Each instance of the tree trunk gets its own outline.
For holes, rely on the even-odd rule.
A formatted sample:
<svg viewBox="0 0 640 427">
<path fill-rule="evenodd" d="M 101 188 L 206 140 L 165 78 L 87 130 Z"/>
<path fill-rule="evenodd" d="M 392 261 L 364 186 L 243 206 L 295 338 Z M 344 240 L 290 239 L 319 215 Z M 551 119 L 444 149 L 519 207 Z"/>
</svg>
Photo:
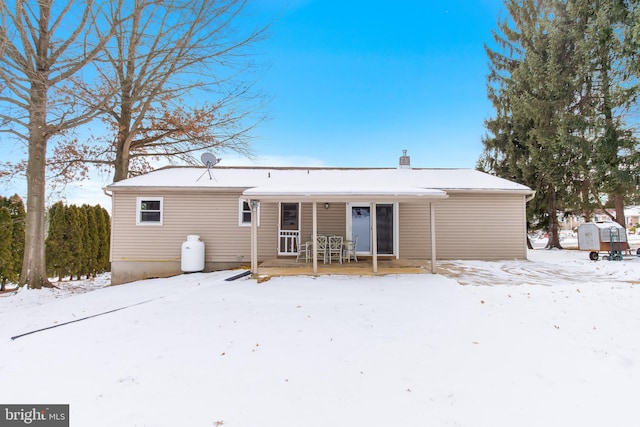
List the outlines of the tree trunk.
<svg viewBox="0 0 640 427">
<path fill-rule="evenodd" d="M 28 285 L 29 288 L 36 289 L 52 286 L 47 277 L 45 258 L 45 239 L 46 231 L 45 227 L 46 153 L 47 140 L 45 119 L 46 113 L 46 88 L 40 87 L 32 90 L 32 98 L 33 106 L 30 124 L 31 128 L 29 142 L 29 158 L 27 168 L 27 204 L 25 238 L 25 245 L 23 266 L 18 286 Z"/>
<path fill-rule="evenodd" d="M 50 70 L 50 65 L 48 59 L 50 45 L 48 32 L 50 11 L 51 6 L 44 3 L 40 8 L 41 13 L 39 33 L 39 37 L 36 50 L 34 75 L 30 79 L 30 94 L 28 162 L 26 174 L 27 180 L 27 204 L 25 235 L 25 245 L 23 265 L 19 282 L 19 286 L 27 285 L 33 289 L 39 289 L 43 287 L 53 287 L 49 281 L 46 270 L 45 253 L 45 211 L 47 141 L 49 137 L 47 123 L 48 90 Z"/>
<path fill-rule="evenodd" d="M 51 0 L 3 2 L 1 7 L 2 23 L 0 27 L 0 39 L 7 43 L 0 58 L 0 83 L 2 87 L 3 121 L 3 130 L 24 137 L 28 145 L 28 161 L 26 169 L 27 193 L 24 238 L 24 256 L 18 285 L 31 288 L 52 287 L 47 275 L 45 246 L 46 226 L 45 216 L 47 157 L 47 147 L 49 138 L 62 136 L 71 129 L 89 122 L 107 99 L 100 93 L 100 102 L 94 104 L 78 103 L 79 93 L 65 92 L 82 79 L 80 72 L 89 62 L 93 61 L 116 31 L 116 25 L 99 19 L 102 8 L 120 10 L 120 1 L 110 3 L 90 1 L 79 2 L 68 8 L 64 3 Z M 49 117 L 49 111 L 57 111 Z M 56 29 L 60 34 L 54 36 Z"/>
<path fill-rule="evenodd" d="M 610 73 L 612 66 L 609 57 L 609 52 L 606 46 L 601 46 L 602 51 L 600 55 L 602 59 L 602 75 L 603 113 L 605 121 L 605 137 L 603 141 L 606 149 L 606 160 L 607 166 L 611 169 L 616 170 L 620 168 L 620 161 L 618 152 L 620 145 L 620 136 L 614 119 Z M 616 185 L 614 189 L 615 222 L 626 228 L 624 212 L 624 199 L 620 185 Z"/>
<path fill-rule="evenodd" d="M 624 213 L 624 198 L 622 195 L 616 194 L 614 197 L 616 216 L 616 222 L 626 229 L 626 221 Z"/>
<path fill-rule="evenodd" d="M 129 178 L 129 149 L 121 149 L 122 144 L 119 141 L 118 146 L 116 153 L 114 172 L 114 183 Z M 119 140 L 122 136 L 120 133 Z"/>
<path fill-rule="evenodd" d="M 122 110 L 118 125 L 117 146 L 114 171 L 114 183 L 129 178 L 129 168 L 131 145 L 131 129 L 132 111 L 130 98 L 131 84 L 127 79 L 123 84 L 121 106 Z"/>
<path fill-rule="evenodd" d="M 559 227 L 557 213 L 557 201 L 555 188 L 551 187 L 549 191 L 549 203 L 548 208 L 549 220 L 548 241 L 545 249 L 553 249 L 551 248 L 563 249 L 560 243 L 559 234 Z"/>
</svg>

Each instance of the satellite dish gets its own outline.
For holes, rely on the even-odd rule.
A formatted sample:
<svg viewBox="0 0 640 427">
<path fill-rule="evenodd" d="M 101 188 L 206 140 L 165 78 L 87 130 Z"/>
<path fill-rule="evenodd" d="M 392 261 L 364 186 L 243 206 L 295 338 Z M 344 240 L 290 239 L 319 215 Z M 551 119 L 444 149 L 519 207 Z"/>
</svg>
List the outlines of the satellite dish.
<svg viewBox="0 0 640 427">
<path fill-rule="evenodd" d="M 206 152 L 201 155 L 201 159 L 202 163 L 206 165 L 209 168 L 215 165 L 220 162 L 221 159 L 216 157 L 213 153 Z"/>
<path fill-rule="evenodd" d="M 206 152 L 201 155 L 201 160 L 203 164 L 207 167 L 207 171 L 209 175 L 210 180 L 214 179 L 211 173 L 211 167 L 215 166 L 216 164 L 220 162 L 221 159 L 216 157 L 213 153 Z M 201 177 L 197 179 L 199 180 L 202 176 L 201 174 Z"/>
</svg>

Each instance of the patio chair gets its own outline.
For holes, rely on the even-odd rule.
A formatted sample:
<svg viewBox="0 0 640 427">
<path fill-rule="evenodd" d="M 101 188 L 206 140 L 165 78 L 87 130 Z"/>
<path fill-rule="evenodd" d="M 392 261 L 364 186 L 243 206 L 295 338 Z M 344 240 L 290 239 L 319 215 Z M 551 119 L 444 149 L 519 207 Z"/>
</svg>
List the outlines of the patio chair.
<svg viewBox="0 0 640 427">
<path fill-rule="evenodd" d="M 327 257 L 330 264 L 333 259 L 339 260 L 340 263 L 342 263 L 343 240 L 343 236 L 330 236 L 328 239 L 328 250 Z"/>
<path fill-rule="evenodd" d="M 317 255 L 319 260 L 321 255 L 322 260 L 325 264 L 327 260 L 328 247 L 328 243 L 327 236 L 322 235 L 318 235 L 317 238 Z"/>
<path fill-rule="evenodd" d="M 356 254 L 356 249 L 357 245 L 358 237 L 359 236 L 355 235 L 352 241 L 350 240 L 345 241 L 343 257 L 346 260 L 350 263 L 352 259 L 356 262 L 358 262 L 358 260 Z"/>
<path fill-rule="evenodd" d="M 297 253 L 296 262 L 304 259 L 306 264 L 311 259 L 312 243 L 310 242 L 301 243 L 299 235 L 297 238 Z"/>
</svg>

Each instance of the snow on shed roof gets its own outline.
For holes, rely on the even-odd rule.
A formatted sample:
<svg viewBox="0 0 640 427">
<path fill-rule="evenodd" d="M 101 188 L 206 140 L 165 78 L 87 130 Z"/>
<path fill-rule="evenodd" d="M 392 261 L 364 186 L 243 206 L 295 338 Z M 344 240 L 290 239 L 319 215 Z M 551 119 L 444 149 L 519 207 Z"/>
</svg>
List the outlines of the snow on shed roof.
<svg viewBox="0 0 640 427">
<path fill-rule="evenodd" d="M 344 193 L 350 189 L 356 192 L 374 191 L 378 194 L 388 191 L 410 191 L 407 189 L 424 189 L 450 191 L 459 190 L 502 191 L 532 194 L 533 192 L 529 187 L 479 171 L 471 169 L 360 168 L 244 167 L 216 167 L 210 169 L 211 179 L 205 167 L 167 167 L 136 177 L 131 178 L 109 185 L 107 189 L 113 191 L 128 188 L 232 188 L 245 189 L 260 187 L 262 191 L 295 192 L 313 189 L 317 192 L 330 191 L 334 193 L 338 190 Z"/>
</svg>

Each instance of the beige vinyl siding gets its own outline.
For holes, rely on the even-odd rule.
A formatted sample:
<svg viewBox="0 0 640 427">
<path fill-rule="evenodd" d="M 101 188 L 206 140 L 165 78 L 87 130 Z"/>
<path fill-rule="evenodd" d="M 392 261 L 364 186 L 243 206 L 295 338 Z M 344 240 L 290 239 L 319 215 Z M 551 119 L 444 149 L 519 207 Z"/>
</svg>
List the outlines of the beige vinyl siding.
<svg viewBox="0 0 640 427">
<path fill-rule="evenodd" d="M 525 195 L 475 194 L 450 194 L 449 198 L 436 204 L 436 225 L 437 259 L 459 259 L 494 260 L 501 259 L 526 258 L 526 228 Z"/>
<path fill-rule="evenodd" d="M 345 215 L 346 209 L 346 203 L 330 203 L 330 208 L 325 210 L 324 203 L 317 203 L 317 229 L 319 234 L 334 234 L 344 237 L 346 229 L 346 219 Z M 313 229 L 312 203 L 302 203 L 302 225 L 301 236 L 303 240 L 309 240 L 312 234 Z"/>
<path fill-rule="evenodd" d="M 448 199 L 435 203 L 436 235 L 436 254 L 438 259 L 465 259 L 486 260 L 526 258 L 526 250 L 525 197 L 520 195 L 481 194 L 459 193 L 450 195 Z M 430 215 L 429 203 L 401 203 L 399 208 L 400 258 L 409 259 L 427 259 L 431 257 Z"/>
<path fill-rule="evenodd" d="M 179 260 L 181 256 L 181 245 L 189 234 L 199 235 L 205 246 L 205 261 L 224 262 L 250 262 L 250 226 L 239 226 L 239 202 L 241 191 L 229 193 L 197 192 L 160 192 L 148 191 L 137 193 L 121 192 L 113 193 L 113 234 L 111 252 L 113 261 L 146 261 Z M 262 260 L 277 256 L 277 206 L 273 204 L 262 204 L 260 210 L 261 218 L 258 230 L 259 250 L 258 255 Z M 136 206 L 138 197 L 163 197 L 163 225 L 136 225 Z"/>
<path fill-rule="evenodd" d="M 312 220 L 312 203 L 301 203 L 301 241 L 309 241 L 311 238 L 313 225 Z M 319 204 L 317 208 L 320 208 Z"/>
<path fill-rule="evenodd" d="M 399 257 L 406 259 L 429 259 L 431 252 L 430 213 L 430 204 L 426 202 L 420 203 L 399 203 Z"/>
<path fill-rule="evenodd" d="M 344 237 L 346 229 L 346 218 L 345 214 L 346 208 L 346 203 L 330 203 L 330 208 L 325 210 L 324 203 L 318 203 L 318 233 L 329 235 L 332 234 Z"/>
<path fill-rule="evenodd" d="M 197 234 L 205 244 L 205 261 L 210 262 L 246 264 L 250 262 L 250 226 L 239 226 L 239 202 L 243 191 L 215 192 L 186 190 L 178 191 L 119 191 L 113 193 L 112 261 L 180 261 L 181 245 L 189 234 Z M 525 196 L 521 195 L 451 193 L 449 198 L 435 203 L 437 250 L 437 259 L 497 259 L 526 258 Z M 399 257 L 407 259 L 427 259 L 431 257 L 430 206 L 428 202 L 408 202 L 399 204 Z M 260 207 L 260 225 L 258 229 L 258 257 L 260 261 L 278 257 L 278 203 L 263 202 Z M 346 204 L 335 202 L 326 210 L 323 203 L 318 203 L 318 233 L 344 235 L 346 227 Z M 163 225 L 136 225 L 137 197 L 163 197 Z M 312 232 L 312 203 L 302 203 L 301 236 L 303 240 L 309 239 Z"/>
</svg>

